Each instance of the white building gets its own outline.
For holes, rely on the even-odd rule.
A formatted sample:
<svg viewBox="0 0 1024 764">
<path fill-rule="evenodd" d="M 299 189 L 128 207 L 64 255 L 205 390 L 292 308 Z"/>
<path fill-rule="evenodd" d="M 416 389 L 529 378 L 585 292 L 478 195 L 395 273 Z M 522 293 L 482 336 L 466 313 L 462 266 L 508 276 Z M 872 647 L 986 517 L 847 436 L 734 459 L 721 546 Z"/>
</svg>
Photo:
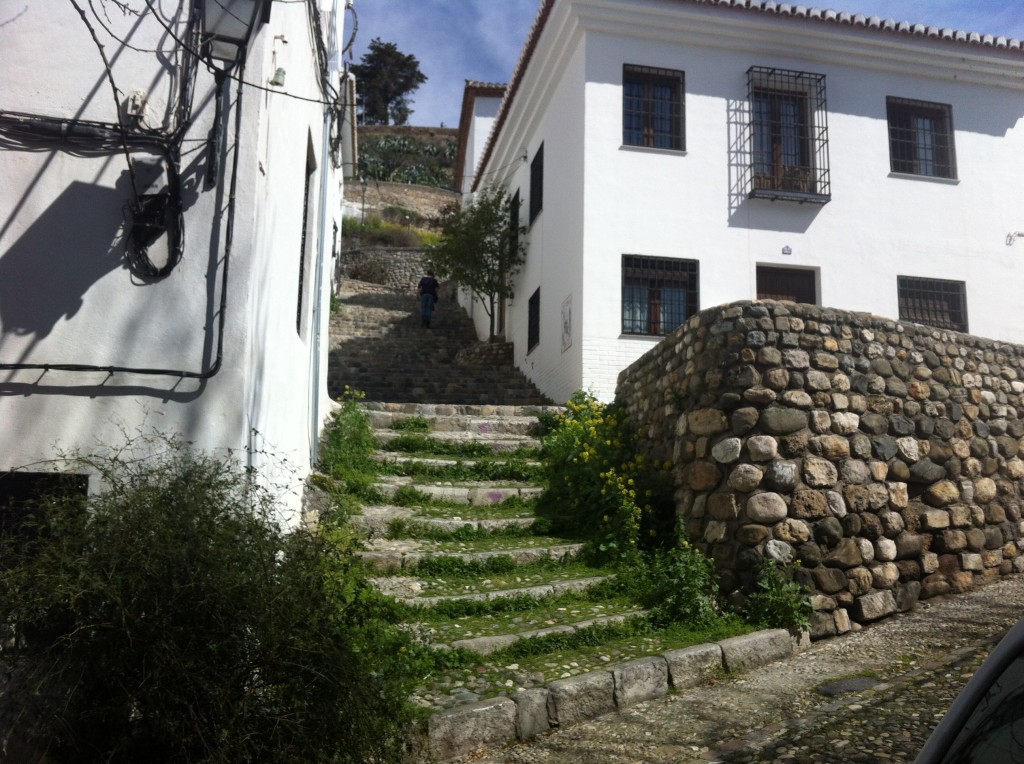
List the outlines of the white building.
<svg viewBox="0 0 1024 764">
<path fill-rule="evenodd" d="M 28 467 L 27 477 L 2 480 L 0 499 L 30 489 L 56 452 L 91 449 L 153 431 L 180 436 L 199 447 L 261 469 L 269 482 L 283 490 L 291 523 L 298 519 L 302 480 L 308 472 L 327 407 L 326 360 L 331 261 L 339 243 L 344 147 L 351 146 L 351 111 L 342 69 L 344 0 L 280 3 L 263 0 L 215 0 L 205 8 L 244 40 L 234 46 L 215 32 L 200 0 L 37 0 L 8 7 L 0 22 L 0 435 L 0 475 Z"/>
<path fill-rule="evenodd" d="M 474 190 L 496 181 L 522 200 L 522 222 L 529 226 L 528 256 L 507 311 L 506 338 L 514 342 L 516 363 L 554 400 L 564 400 L 577 388 L 591 389 L 604 400 L 613 397 L 617 374 L 693 311 L 725 302 L 763 297 L 784 298 L 900 318 L 1008 341 L 1024 342 L 1024 327 L 1015 310 L 1021 294 L 1024 241 L 1014 248 L 1011 235 L 1024 227 L 1024 52 L 1020 41 L 761 0 L 543 0 L 476 169 Z"/>
</svg>

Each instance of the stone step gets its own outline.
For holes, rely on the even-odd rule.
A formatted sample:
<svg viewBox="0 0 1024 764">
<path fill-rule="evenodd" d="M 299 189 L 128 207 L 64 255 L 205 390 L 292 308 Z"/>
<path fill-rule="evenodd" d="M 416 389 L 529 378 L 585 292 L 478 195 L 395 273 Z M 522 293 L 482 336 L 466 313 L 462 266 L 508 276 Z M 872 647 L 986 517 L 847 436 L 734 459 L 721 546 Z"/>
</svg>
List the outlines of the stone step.
<svg viewBox="0 0 1024 764">
<path fill-rule="evenodd" d="M 374 460 L 386 464 L 421 464 L 431 467 L 474 467 L 485 464 L 491 464 L 506 465 L 507 461 L 500 459 L 489 459 L 485 461 L 474 459 L 460 459 L 456 458 L 446 459 L 412 456 L 395 452 L 387 451 L 374 454 Z M 528 467 L 541 467 L 540 462 L 526 460 L 522 463 Z"/>
<path fill-rule="evenodd" d="M 374 429 L 385 431 L 394 429 L 396 424 L 412 418 L 419 417 L 426 419 L 430 422 L 432 433 L 449 432 L 463 432 L 486 435 L 497 434 L 535 435 L 539 426 L 535 415 L 518 416 L 514 415 L 477 416 L 462 414 L 452 414 L 446 415 L 410 414 L 394 412 L 368 410 L 368 415 Z"/>
<path fill-rule="evenodd" d="M 372 484 L 384 497 L 393 497 L 401 487 L 411 487 L 428 496 L 431 500 L 476 506 L 486 506 L 496 504 L 513 497 L 528 499 L 540 497 L 544 490 L 540 487 L 524 483 L 499 482 L 445 483 L 421 483 L 410 477 L 400 476 L 388 476 Z"/>
<path fill-rule="evenodd" d="M 629 620 L 645 616 L 647 611 L 637 609 L 629 612 L 592 618 L 576 622 L 551 626 L 514 633 L 475 637 L 453 641 L 447 646 L 465 649 L 484 655 L 489 655 L 524 639 L 536 638 L 556 634 L 565 634 L 577 632 L 594 626 L 623 623 Z"/>
<path fill-rule="evenodd" d="M 429 440 L 447 444 L 460 443 L 474 443 L 483 444 L 489 447 L 494 454 L 522 449 L 538 449 L 541 445 L 540 439 L 536 437 L 496 433 L 480 434 L 461 432 L 431 432 L 422 434 Z M 392 440 L 403 434 L 397 431 L 380 430 L 375 433 L 382 446 L 386 449 L 388 441 Z"/>
<path fill-rule="evenodd" d="M 370 582 L 381 592 L 395 597 L 399 602 L 409 605 L 431 606 L 443 602 L 474 601 L 485 601 L 522 596 L 531 596 L 540 598 L 557 596 L 569 592 L 582 592 L 609 577 L 607 576 L 596 576 L 574 579 L 553 581 L 545 584 L 462 594 L 427 596 L 416 596 L 412 593 L 419 585 L 418 580 L 412 577 L 393 576 L 371 578 Z"/>
<path fill-rule="evenodd" d="M 429 329 L 419 326 L 418 302 L 412 294 L 346 280 L 341 286 L 341 306 L 330 318 L 331 343 L 328 383 L 330 394 L 335 397 L 341 395 L 346 385 L 365 392 L 368 398 L 387 401 L 468 404 L 506 403 L 542 404 L 547 401 L 513 364 L 511 346 L 500 343 L 482 343 L 477 340 L 474 325 L 459 305 L 450 299 L 441 299 L 435 309 L 434 325 Z"/>
<path fill-rule="evenodd" d="M 411 548 L 405 539 L 394 542 L 394 548 L 388 548 L 387 544 L 376 544 L 374 549 L 358 552 L 359 556 L 368 567 L 383 572 L 403 570 L 413 570 L 421 560 L 442 556 L 454 558 L 466 562 L 481 562 L 498 557 L 509 557 L 519 566 L 546 560 L 569 560 L 578 556 L 584 545 L 579 543 L 564 544 L 540 547 L 522 547 L 474 552 L 454 552 L 441 555 Z"/>
<path fill-rule="evenodd" d="M 360 405 L 366 410 L 418 416 L 427 418 L 457 416 L 480 417 L 536 417 L 543 413 L 560 413 L 564 411 L 563 406 L 539 405 L 468 404 L 462 405 L 450 404 L 397 402 L 385 402 L 368 399 Z"/>
<path fill-rule="evenodd" d="M 490 532 L 513 527 L 527 528 L 533 525 L 536 517 L 524 517 L 494 518 L 486 519 L 461 518 L 435 518 L 418 516 L 415 510 L 402 507 L 386 506 L 369 506 L 363 508 L 361 514 L 352 517 L 351 521 L 355 528 L 371 539 L 388 537 L 390 523 L 396 520 L 406 520 L 411 526 L 440 531 L 455 532 L 467 527 L 475 531 Z"/>
</svg>

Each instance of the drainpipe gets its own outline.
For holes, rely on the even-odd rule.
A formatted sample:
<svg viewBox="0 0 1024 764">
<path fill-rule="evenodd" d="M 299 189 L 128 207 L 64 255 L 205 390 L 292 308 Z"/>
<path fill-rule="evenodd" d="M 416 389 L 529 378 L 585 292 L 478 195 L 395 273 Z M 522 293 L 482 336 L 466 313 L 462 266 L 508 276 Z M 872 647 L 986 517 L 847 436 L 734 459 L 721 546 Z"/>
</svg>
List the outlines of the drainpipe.
<svg viewBox="0 0 1024 764">
<path fill-rule="evenodd" d="M 311 408 L 311 419 L 309 424 L 310 460 L 312 466 L 317 463 L 319 454 L 320 408 L 321 347 L 322 341 L 321 327 L 323 308 L 322 292 L 324 259 L 327 246 L 326 234 L 328 210 L 327 211 L 328 186 L 332 168 L 330 149 L 331 110 L 329 106 L 325 106 L 320 164 L 321 172 L 316 268 L 314 287 L 315 298 L 313 302 L 313 327 L 311 347 L 311 363 L 312 375 L 310 384 Z M 331 19 L 337 19 L 337 0 L 334 0 Z"/>
</svg>

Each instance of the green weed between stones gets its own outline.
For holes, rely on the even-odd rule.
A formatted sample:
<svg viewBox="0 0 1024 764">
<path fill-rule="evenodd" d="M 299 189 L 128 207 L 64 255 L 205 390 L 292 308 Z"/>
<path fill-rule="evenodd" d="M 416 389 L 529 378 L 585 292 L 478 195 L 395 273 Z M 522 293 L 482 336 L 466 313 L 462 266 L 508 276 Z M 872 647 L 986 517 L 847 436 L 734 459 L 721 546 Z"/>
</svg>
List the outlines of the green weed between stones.
<svg viewBox="0 0 1024 764">
<path fill-rule="evenodd" d="M 392 425 L 392 429 L 399 432 L 416 433 L 425 433 L 430 432 L 432 428 L 430 420 L 425 417 L 416 415 L 396 419 Z"/>
<path fill-rule="evenodd" d="M 771 558 L 763 558 L 760 563 L 754 590 L 746 599 L 741 608 L 741 613 L 748 622 L 760 626 L 776 628 L 809 628 L 812 609 L 807 589 L 792 579 L 792 566 L 779 567 Z"/>
</svg>

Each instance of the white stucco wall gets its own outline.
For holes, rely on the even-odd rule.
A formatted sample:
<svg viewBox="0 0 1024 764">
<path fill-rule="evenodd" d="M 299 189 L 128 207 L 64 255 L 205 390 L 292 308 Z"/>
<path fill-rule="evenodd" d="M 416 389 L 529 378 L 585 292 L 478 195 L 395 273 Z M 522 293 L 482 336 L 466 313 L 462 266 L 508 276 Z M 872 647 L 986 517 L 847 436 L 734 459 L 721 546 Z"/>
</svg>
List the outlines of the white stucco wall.
<svg viewBox="0 0 1024 764">
<path fill-rule="evenodd" d="M 297 520 L 302 477 L 308 472 L 314 436 L 326 408 L 326 348 L 315 340 L 326 331 L 326 310 L 316 316 L 317 286 L 325 306 L 328 299 L 332 224 L 340 216 L 340 178 L 322 152 L 323 110 L 320 105 L 253 88 L 244 88 L 231 254 L 226 257 L 235 126 L 236 83 L 230 83 L 225 113 L 226 158 L 217 187 L 205 188 L 206 138 L 214 121 L 213 79 L 201 65 L 197 79 L 193 118 L 184 142 L 182 161 L 185 245 L 181 263 L 162 281 L 144 284 L 124 267 L 122 207 L 130 198 L 124 155 L 114 150 L 99 157 L 78 157 L 54 144 L 45 151 L 0 150 L 0 221 L 0 364 L 72 364 L 182 370 L 210 376 L 206 379 L 106 371 L 0 370 L 0 472 L 52 458 L 58 450 L 90 450 L 149 430 L 179 435 L 200 447 L 264 469 L 285 500 L 288 523 Z M 63 0 L 38 0 L 0 28 L 0 110 L 116 123 L 116 107 L 95 46 L 74 8 Z M 276 66 L 287 69 L 285 92 L 320 99 L 303 4 L 273 4 L 270 23 L 262 27 L 250 50 L 244 80 L 266 88 Z M 89 17 L 106 43 L 113 78 L 122 91 L 147 93 L 147 126 L 162 124 L 166 105 L 176 97 L 176 65 L 162 66 L 154 54 L 133 51 L 107 38 L 94 17 Z M 139 49 L 180 50 L 151 15 L 123 17 L 118 13 L 105 20 L 115 34 Z M 317 169 L 312 175 L 302 331 L 295 330 L 305 166 L 310 136 Z M 157 190 L 166 182 L 153 155 L 133 153 L 138 175 Z M 158 4 L 176 30 L 184 31 L 177 2 Z M 218 338 L 224 269 L 228 271 L 223 340 Z M 39 57 L 43 40 L 62 40 Z M 320 236 L 319 218 L 325 215 L 325 236 Z M 324 194 L 319 181 L 328 173 Z"/>
<path fill-rule="evenodd" d="M 655 344 L 657 339 L 621 336 L 621 258 L 623 253 L 699 260 L 700 307 L 756 297 L 756 267 L 762 264 L 816 269 L 820 304 L 897 318 L 897 275 L 964 280 L 970 333 L 1024 343 L 1024 327 L 1015 318 L 1022 246 L 1006 246 L 1007 233 L 1023 229 L 1024 139 L 1021 55 L 902 36 L 688 4 L 578 2 L 571 7 L 581 15 L 568 21 L 565 6 L 556 4 L 520 93 L 522 113 L 513 110 L 490 165 L 499 166 L 512 147 L 547 141 L 546 199 L 558 199 L 567 220 L 545 217 L 540 240 L 531 235 L 532 258 L 516 300 L 513 321 L 525 339 L 526 299 L 543 276 L 550 299 L 542 311 L 542 339 L 557 326 L 555 311 L 572 281 L 562 270 L 581 271 L 580 294 L 574 294 L 574 354 L 554 357 L 547 348 L 524 359 L 524 366 L 544 392 L 559 400 L 573 384 L 611 399 L 618 371 Z M 769 66 L 825 74 L 832 200 L 824 205 L 750 199 L 738 187 L 738 165 L 746 161 L 737 147 L 747 102 L 746 70 L 752 66 Z M 671 152 L 622 147 L 622 68 L 625 63 L 681 70 L 685 73 L 686 152 Z M 886 95 L 952 105 L 958 180 L 954 182 L 890 174 Z M 570 66 L 560 67 L 550 48 L 576 49 Z M 515 181 L 524 188 L 529 184 L 521 170 Z M 523 126 L 512 121 L 520 113 L 529 115 Z M 584 200 L 580 213 L 572 214 L 577 199 Z"/>
<path fill-rule="evenodd" d="M 459 179 L 459 189 L 466 191 L 470 188 L 496 117 L 501 101 L 500 97 L 477 95 L 473 96 L 473 109 L 466 142 L 466 162 L 463 176 Z"/>
</svg>

